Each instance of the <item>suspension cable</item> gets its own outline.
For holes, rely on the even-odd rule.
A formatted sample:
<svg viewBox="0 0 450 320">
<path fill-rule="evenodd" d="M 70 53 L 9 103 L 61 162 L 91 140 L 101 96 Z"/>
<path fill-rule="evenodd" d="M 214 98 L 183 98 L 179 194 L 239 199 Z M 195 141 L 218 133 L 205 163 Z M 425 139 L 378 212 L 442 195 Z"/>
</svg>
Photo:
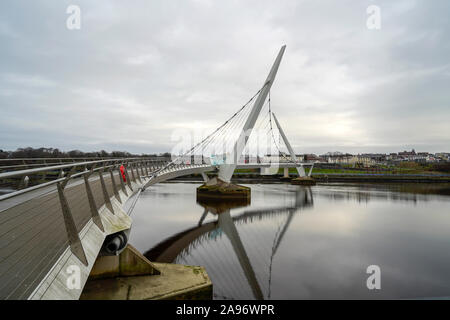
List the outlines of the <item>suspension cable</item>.
<svg viewBox="0 0 450 320">
<path fill-rule="evenodd" d="M 188 155 L 198 147 L 200 146 L 206 141 L 214 136 L 217 132 L 223 128 L 232 120 L 247 106 L 259 95 L 262 90 L 269 83 L 265 83 L 243 106 L 226 121 L 220 126 L 199 143 L 198 143 L 189 150 L 183 154 L 179 156 L 164 166 L 157 170 L 152 174 L 153 177 L 157 175 L 161 171 L 166 169 L 175 163 L 181 158 L 182 159 Z"/>
<path fill-rule="evenodd" d="M 269 103 L 269 109 L 270 121 L 269 119 L 270 125 L 270 129 L 275 146 L 277 149 L 280 155 L 287 161 L 293 163 L 297 163 L 292 159 L 288 159 L 280 149 L 275 139 L 273 131 L 272 118 L 271 105 L 271 101 L 270 90 L 268 99 Z"/>
</svg>

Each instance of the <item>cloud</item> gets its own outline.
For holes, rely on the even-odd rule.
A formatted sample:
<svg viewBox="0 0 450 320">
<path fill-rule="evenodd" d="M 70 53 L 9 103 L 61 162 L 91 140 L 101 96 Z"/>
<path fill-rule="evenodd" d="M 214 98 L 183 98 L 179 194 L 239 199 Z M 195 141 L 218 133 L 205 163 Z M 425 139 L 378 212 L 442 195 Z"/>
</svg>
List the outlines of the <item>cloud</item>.
<svg viewBox="0 0 450 320">
<path fill-rule="evenodd" d="M 15 74 L 8 73 L 0 75 L 1 81 L 5 82 L 5 85 L 10 85 L 20 87 L 53 87 L 57 85 L 56 82 L 50 80 L 38 75 L 31 75 Z"/>
<path fill-rule="evenodd" d="M 281 45 L 287 44 L 287 49 L 271 92 L 273 108 L 297 152 L 324 152 L 332 150 L 347 152 L 390 152 L 413 147 L 418 150 L 443 151 L 450 149 L 449 64 L 450 49 L 448 17 L 450 6 L 447 1 L 320 1 L 205 1 L 135 2 L 111 1 L 105 2 L 77 1 L 81 9 L 82 28 L 71 32 L 66 26 L 68 0 L 57 2 L 40 0 L 29 3 L 7 1 L 0 3 L 0 67 L 1 149 L 14 149 L 18 147 L 47 145 L 64 149 L 120 149 L 135 152 L 164 152 L 173 148 L 172 133 L 183 126 L 187 129 L 213 130 L 235 112 L 260 88 Z M 381 7 L 382 29 L 375 31 L 366 29 L 366 7 L 373 3 Z"/>
</svg>

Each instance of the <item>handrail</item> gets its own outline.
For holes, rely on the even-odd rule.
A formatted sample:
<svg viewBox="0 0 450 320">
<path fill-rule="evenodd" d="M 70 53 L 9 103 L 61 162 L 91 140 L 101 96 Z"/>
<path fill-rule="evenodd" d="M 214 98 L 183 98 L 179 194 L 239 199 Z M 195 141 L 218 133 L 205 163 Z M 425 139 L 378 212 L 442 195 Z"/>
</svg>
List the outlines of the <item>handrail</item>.
<svg viewBox="0 0 450 320">
<path fill-rule="evenodd" d="M 0 178 L 19 176 L 23 176 L 44 171 L 55 170 L 69 168 L 79 166 L 85 166 L 91 164 L 105 163 L 114 162 L 114 163 L 89 170 L 84 170 L 84 171 L 72 174 L 70 177 L 63 177 L 47 182 L 36 185 L 26 188 L 2 195 L 0 197 L 0 201 L 25 193 L 68 180 L 87 174 L 98 171 L 116 167 L 121 163 L 132 164 L 142 162 L 152 162 L 152 160 L 145 159 L 139 158 L 120 158 L 118 159 L 114 159 L 94 161 L 87 162 L 71 163 L 71 164 L 48 167 L 8 172 L 0 174 Z"/>
<path fill-rule="evenodd" d="M 148 161 L 150 160 L 139 158 L 113 158 L 115 159 L 102 160 L 82 162 L 76 162 L 65 164 L 58 165 L 54 166 L 44 166 L 39 168 L 11 171 L 0 173 L 0 179 L 2 179 L 32 174 L 49 171 L 70 168 L 76 166 L 81 166 L 109 162 L 128 162 L 131 160 L 137 160 Z"/>
<path fill-rule="evenodd" d="M 32 169 L 19 170 L 0 173 L 0 179 L 2 179 L 20 176 L 33 174 L 42 172 L 47 171 L 62 169 L 69 168 L 76 166 L 80 166 L 99 163 L 105 162 L 105 160 L 97 160 L 99 161 L 94 161 L 74 163 L 52 166 L 43 167 Z"/>
<path fill-rule="evenodd" d="M 0 161 L 32 161 L 53 160 L 82 160 L 93 159 L 101 160 L 122 159 L 130 159 L 130 158 L 130 157 L 120 157 L 119 158 L 113 157 L 64 157 L 60 158 L 58 157 L 52 158 L 54 157 L 50 157 L 46 158 L 0 158 Z M 167 158 L 163 156 L 157 156 L 155 157 L 131 157 L 132 158 L 135 159 L 148 159 L 146 160 L 156 159 Z"/>
<path fill-rule="evenodd" d="M 14 165 L 0 166 L 0 170 L 15 168 L 27 167 L 46 166 L 54 165 L 63 164 L 63 162 L 53 162 L 49 163 L 45 162 L 46 163 L 30 163 L 26 164 Z M 75 162 L 70 162 L 73 163 Z M 67 161 L 66 163 L 68 163 Z"/>
<path fill-rule="evenodd" d="M 60 161 L 64 160 L 66 161 L 81 160 L 103 160 L 114 159 L 114 157 L 109 158 L 95 157 L 87 157 L 73 158 L 67 157 L 69 158 L 0 158 L 0 162 L 4 162 L 23 161 L 28 161 L 33 162 L 40 161 L 44 161 L 49 160 L 47 161 L 54 160 Z"/>
</svg>

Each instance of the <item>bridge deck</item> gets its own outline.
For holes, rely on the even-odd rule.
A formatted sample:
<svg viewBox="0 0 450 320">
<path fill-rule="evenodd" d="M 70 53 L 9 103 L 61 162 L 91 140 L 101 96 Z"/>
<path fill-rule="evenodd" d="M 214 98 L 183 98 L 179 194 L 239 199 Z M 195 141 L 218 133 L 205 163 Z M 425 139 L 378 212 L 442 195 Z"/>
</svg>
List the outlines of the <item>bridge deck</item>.
<svg viewBox="0 0 450 320">
<path fill-rule="evenodd" d="M 48 192 L 32 199 L 26 199 L 25 201 L 0 212 L 0 299 L 26 299 L 43 279 L 69 245 L 66 232 L 60 202 L 56 188 L 54 185 Z M 89 204 L 84 183 L 79 179 L 66 187 L 65 193 L 77 228 L 80 232 L 91 218 Z M 90 182 L 95 201 L 98 208 L 105 204 L 100 181 L 97 174 Z M 110 176 L 104 176 L 109 196 L 113 196 L 113 188 Z M 121 186 L 118 177 L 114 177 L 119 191 Z"/>
</svg>

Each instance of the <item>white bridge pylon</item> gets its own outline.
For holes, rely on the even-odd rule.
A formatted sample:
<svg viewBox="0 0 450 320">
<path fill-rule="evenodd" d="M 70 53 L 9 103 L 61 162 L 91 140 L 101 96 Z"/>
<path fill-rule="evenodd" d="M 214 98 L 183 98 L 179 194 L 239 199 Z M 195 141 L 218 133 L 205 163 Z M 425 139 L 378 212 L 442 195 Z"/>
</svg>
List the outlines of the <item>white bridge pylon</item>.
<svg viewBox="0 0 450 320">
<path fill-rule="evenodd" d="M 246 121 L 240 134 L 238 139 L 235 144 L 230 155 L 228 155 L 225 163 L 220 165 L 219 169 L 218 178 L 223 181 L 229 183 L 237 165 L 239 159 L 247 143 L 249 137 L 258 117 L 267 97 L 273 83 L 286 47 L 286 45 L 283 45 L 280 50 L 276 59 L 264 84 L 258 96 Z"/>
<path fill-rule="evenodd" d="M 285 134 L 274 113 L 272 112 L 273 117 L 280 133 L 287 148 L 290 154 L 291 158 L 293 162 L 297 163 L 297 159 L 294 151 Z M 304 177 L 306 176 L 305 171 L 303 167 L 304 166 L 300 164 L 298 167 L 296 167 L 298 173 L 300 177 Z M 312 169 L 309 174 L 310 175 Z"/>
</svg>

